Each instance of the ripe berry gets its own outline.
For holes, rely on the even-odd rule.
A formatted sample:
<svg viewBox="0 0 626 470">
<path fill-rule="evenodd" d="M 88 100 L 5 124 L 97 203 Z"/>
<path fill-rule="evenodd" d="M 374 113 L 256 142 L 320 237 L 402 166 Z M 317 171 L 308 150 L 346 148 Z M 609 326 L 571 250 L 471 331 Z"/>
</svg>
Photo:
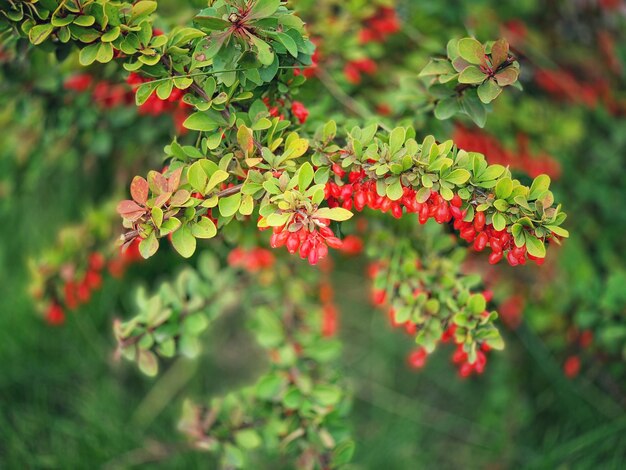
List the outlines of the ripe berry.
<svg viewBox="0 0 626 470">
<path fill-rule="evenodd" d="M 407 359 L 409 366 L 414 369 L 418 369 L 424 367 L 428 355 L 427 351 L 423 348 L 419 348 L 410 354 Z"/>
<path fill-rule="evenodd" d="M 47 322 L 51 325 L 60 325 L 64 323 L 65 319 L 65 314 L 63 310 L 59 304 L 53 303 L 48 308 L 46 312 L 46 316 L 45 317 Z"/>
<path fill-rule="evenodd" d="M 564 373 L 567 377 L 572 378 L 576 377 L 580 371 L 580 360 L 578 356 L 573 355 L 567 358 L 563 366 Z"/>
<path fill-rule="evenodd" d="M 484 228 L 486 220 L 485 213 L 483 212 L 476 212 L 474 219 L 474 228 L 477 232 L 481 232 Z"/>
</svg>

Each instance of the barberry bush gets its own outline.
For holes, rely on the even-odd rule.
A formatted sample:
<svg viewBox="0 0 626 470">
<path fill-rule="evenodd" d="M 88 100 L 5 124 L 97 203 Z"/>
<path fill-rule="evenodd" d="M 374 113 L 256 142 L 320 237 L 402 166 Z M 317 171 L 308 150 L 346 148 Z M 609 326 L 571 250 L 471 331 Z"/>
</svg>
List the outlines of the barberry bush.
<svg viewBox="0 0 626 470">
<path fill-rule="evenodd" d="M 92 296 L 114 279 L 145 270 L 161 258 L 160 281 L 133 288 L 134 302 L 109 321 L 116 343 L 113 359 L 134 362 L 143 374 L 153 377 L 180 358 L 197 359 L 209 347 L 207 335 L 239 310 L 236 327 L 245 326 L 258 354 L 265 353 L 256 375 L 215 395 L 184 400 L 178 426 L 192 448 L 209 453 L 223 468 L 255 468 L 265 459 L 282 459 L 297 468 L 338 468 L 349 464 L 357 447 L 349 422 L 354 386 L 339 367 L 342 345 L 351 341 L 343 329 L 333 271 L 351 258 L 362 258 L 359 295 L 381 310 L 390 325 L 411 339 L 404 352 L 409 368 L 422 371 L 448 342 L 453 346 L 451 357 L 461 379 L 486 373 L 491 359 L 505 347 L 499 317 L 511 328 L 519 326 L 521 309 L 539 283 L 559 285 L 552 275 L 552 253 L 568 235 L 566 214 L 550 186 L 563 170 L 551 154 L 548 126 L 568 137 L 568 111 L 560 111 L 559 120 L 539 123 L 514 117 L 519 106 L 535 110 L 543 105 L 523 90 L 536 87 L 562 101 L 580 99 L 588 105 L 596 97 L 579 98 L 575 80 L 565 72 L 539 69 L 519 24 L 505 22 L 500 30 L 460 32 L 458 27 L 428 41 L 409 20 L 419 7 L 401 2 L 285 2 L 278 0 L 212 0 L 178 9 L 152 1 L 123 2 L 66 0 L 10 1 L 0 7 L 3 73 L 19 89 L 21 76 L 59 81 L 57 85 L 38 86 L 37 109 L 15 99 L 10 105 L 48 120 L 32 144 L 45 154 L 56 140 L 67 140 L 73 154 L 48 157 L 50 169 L 65 165 L 96 176 L 97 194 L 83 219 L 60 231 L 56 243 L 30 260 L 31 294 L 48 324 L 61 326 L 76 309 L 90 309 Z M 606 282 L 602 317 L 586 307 L 571 314 L 577 326 L 571 340 L 587 350 L 593 342 L 592 327 L 604 337 L 602 354 L 622 352 L 623 328 L 612 315 L 622 298 L 614 292 L 620 278 L 618 273 Z M 578 351 L 564 354 L 564 374 L 576 377 L 581 367 Z M 530 309 L 541 313 L 557 302 L 549 294 Z M 564 336 L 553 324 L 538 327 L 548 338 Z M 558 301 L 575 305 L 580 292 Z M 613 104 L 606 91 L 597 94 Z"/>
</svg>

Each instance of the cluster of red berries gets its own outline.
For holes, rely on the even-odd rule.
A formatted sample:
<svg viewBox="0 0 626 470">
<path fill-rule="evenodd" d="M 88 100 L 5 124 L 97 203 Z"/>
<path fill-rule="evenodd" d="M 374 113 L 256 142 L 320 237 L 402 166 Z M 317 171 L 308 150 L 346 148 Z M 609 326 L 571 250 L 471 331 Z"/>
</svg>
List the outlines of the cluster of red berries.
<svg viewBox="0 0 626 470">
<path fill-rule="evenodd" d="M 387 7 L 380 7 L 373 16 L 364 20 L 363 27 L 358 34 L 359 43 L 364 44 L 372 42 L 382 43 L 386 41 L 388 36 L 399 31 L 401 28 L 395 9 Z M 343 73 L 349 83 L 356 85 L 360 84 L 362 80 L 362 75 L 372 75 L 376 73 L 378 69 L 377 63 L 369 57 L 352 60 L 347 62 L 344 67 Z"/>
<path fill-rule="evenodd" d="M 578 79 L 573 73 L 562 69 L 548 70 L 537 70 L 535 74 L 535 81 L 540 88 L 558 100 L 570 103 L 583 105 L 587 107 L 592 108 L 601 103 L 605 105 L 612 113 L 616 114 L 624 111 L 624 104 L 616 101 L 613 95 L 608 81 L 599 77 L 583 81 Z"/>
<path fill-rule="evenodd" d="M 496 230 L 492 225 L 485 222 L 486 217 L 484 212 L 477 211 L 472 222 L 467 222 L 460 218 L 455 217 L 454 228 L 460 232 L 460 237 L 472 245 L 475 251 L 480 252 L 489 246 L 491 253 L 488 260 L 490 264 L 498 264 L 504 257 L 511 266 L 525 265 L 528 258 L 533 261 L 538 265 L 542 265 L 546 259 L 535 257 L 528 253 L 525 246 L 519 247 L 515 245 L 512 235 L 505 230 Z M 453 205 L 456 201 L 453 199 L 450 204 Z"/>
<path fill-rule="evenodd" d="M 359 43 L 364 44 L 374 42 L 382 43 L 386 40 L 388 36 L 396 33 L 401 30 L 401 25 L 395 9 L 390 7 L 379 7 L 375 14 L 363 22 L 363 27 L 359 33 Z"/>
<path fill-rule="evenodd" d="M 517 247 L 513 242 L 513 237 L 505 230 L 498 231 L 490 224 L 486 224 L 485 212 L 477 212 L 472 222 L 465 222 L 466 211 L 462 210 L 463 201 L 457 194 L 448 202 L 436 191 L 432 191 L 428 200 L 422 203 L 416 200 L 416 191 L 407 187 L 403 187 L 403 195 L 397 202 L 378 194 L 374 180 L 367 181 L 365 171 L 351 171 L 348 175 L 348 182 L 341 184 L 331 181 L 325 185 L 325 197 L 330 207 L 342 207 L 349 210 L 353 208 L 361 212 L 365 207 L 385 213 L 390 212 L 396 218 L 401 218 L 404 212 L 418 214 L 420 224 L 425 224 L 431 217 L 439 224 L 454 222 L 454 228 L 460 232 L 460 237 L 469 243 L 473 243 L 473 248 L 480 252 L 489 246 L 492 251 L 488 262 L 495 264 L 505 257 L 511 266 L 524 265 L 528 258 L 540 265 L 544 263 L 544 258 L 537 258 L 527 253 L 525 246 Z M 332 167 L 333 172 L 340 178 L 344 178 L 347 172 L 336 162 Z"/>
<path fill-rule="evenodd" d="M 356 85 L 360 84 L 362 80 L 362 74 L 369 75 L 374 75 L 378 69 L 376 62 L 369 58 L 365 58 L 363 59 L 353 60 L 346 63 L 343 72 L 346 79 L 349 83 Z"/>
<path fill-rule="evenodd" d="M 581 333 L 576 330 L 570 333 L 570 342 L 576 342 L 581 349 L 587 349 L 593 344 L 593 332 L 590 330 L 583 330 Z M 579 374 L 581 366 L 581 361 L 579 356 L 575 354 L 571 354 L 565 361 L 563 365 L 563 371 L 568 378 L 574 378 Z"/>
<path fill-rule="evenodd" d="M 73 279 L 66 279 L 62 291 L 62 300 L 54 300 L 47 308 L 45 312 L 45 318 L 48 323 L 52 325 L 59 325 L 65 322 L 65 310 L 73 310 L 90 301 L 92 293 L 102 287 L 104 269 L 108 270 L 109 274 L 114 277 L 118 278 L 122 276 L 127 265 L 142 258 L 138 249 L 138 241 L 131 244 L 124 252 L 108 261 L 101 253 L 95 252 L 89 255 L 85 273 L 79 280 Z"/>
<path fill-rule="evenodd" d="M 291 255 L 298 252 L 302 259 L 307 259 L 311 265 L 315 265 L 328 255 L 328 247 L 338 249 L 342 248 L 343 243 L 333 232 L 329 227 L 330 221 L 327 219 L 315 219 L 319 223 L 314 229 L 310 230 L 300 214 L 297 214 L 288 227 L 285 225 L 273 228 L 273 233 L 270 239 L 270 245 L 274 248 L 285 246 Z"/>
<path fill-rule="evenodd" d="M 379 210 L 384 213 L 390 211 L 394 217 L 399 218 L 403 215 L 403 207 L 406 207 L 408 212 L 417 212 L 419 206 L 415 198 L 415 192 L 409 188 L 405 188 L 405 193 L 401 199 L 397 201 L 393 201 L 387 197 L 378 195 L 376 188 L 376 182 L 372 180 L 366 180 L 366 174 L 364 170 L 352 171 L 348 174 L 348 183 L 341 181 L 341 184 L 331 181 L 326 184 L 325 189 L 325 199 L 327 200 L 329 207 L 342 207 L 348 210 L 352 210 L 353 206 L 359 212 L 368 207 L 374 210 Z M 332 165 L 332 171 L 340 178 L 344 178 L 346 174 L 345 170 L 337 163 Z"/>
<path fill-rule="evenodd" d="M 66 307 L 71 310 L 78 308 L 82 304 L 87 303 L 91 297 L 92 291 L 99 289 L 102 284 L 102 271 L 105 267 L 106 261 L 102 254 L 96 252 L 89 256 L 87 269 L 82 279 L 77 281 L 75 280 L 66 280 L 64 287 L 64 302 Z"/>
<path fill-rule="evenodd" d="M 114 84 L 104 80 L 96 81 L 90 74 L 75 74 L 64 81 L 64 89 L 81 93 L 90 90 L 95 103 L 102 108 L 107 109 L 123 106 L 129 106 L 134 104 L 134 98 L 132 93 L 125 84 Z"/>
<path fill-rule="evenodd" d="M 490 349 L 488 345 L 484 343 L 480 346 L 475 362 L 470 364 L 468 354 L 464 351 L 462 343 L 456 343 L 456 349 L 452 357 L 452 361 L 459 367 L 459 375 L 464 378 L 469 376 L 473 373 L 482 374 L 487 362 L 486 352 Z M 407 359 L 407 364 L 413 369 L 420 369 L 424 367 L 427 361 L 428 353 L 423 347 L 419 347 L 408 354 Z M 402 323 L 397 321 L 395 309 L 391 307 L 387 309 L 388 316 L 390 324 L 393 328 L 403 328 L 408 335 L 413 336 L 417 333 L 417 326 L 414 322 L 408 321 Z M 387 300 L 386 291 L 381 289 L 373 289 L 371 299 L 374 305 L 378 307 L 385 308 Z M 455 340 L 456 325 L 452 325 L 441 335 L 441 342 L 447 343 Z M 375 278 L 379 272 L 384 266 L 379 263 L 371 263 L 368 269 L 368 274 L 371 279 Z M 484 291 L 483 295 L 487 301 L 491 301 L 494 295 L 489 291 Z M 415 289 L 412 295 L 416 296 L 420 294 L 421 290 Z M 483 315 L 488 316 L 490 312 L 484 311 Z"/>
<path fill-rule="evenodd" d="M 251 273 L 256 273 L 264 269 L 271 268 L 274 264 L 275 259 L 273 254 L 268 250 L 258 247 L 247 249 L 237 247 L 230 252 L 227 259 L 228 263 L 231 267 L 239 268 Z"/>
<path fill-rule="evenodd" d="M 284 99 L 278 99 L 275 104 L 271 103 L 269 97 L 264 97 L 263 101 L 269 111 L 270 116 L 277 117 L 281 120 L 285 119 L 284 118 L 284 114 L 282 113 L 285 103 Z M 293 116 L 298 120 L 300 124 L 304 124 L 309 116 L 309 112 L 303 103 L 296 101 L 292 101 L 291 108 L 291 112 Z"/>
<path fill-rule="evenodd" d="M 456 343 L 456 348 L 452 356 L 452 362 L 457 365 L 459 371 L 459 375 L 463 378 L 469 377 L 473 374 L 483 374 L 487 362 L 487 358 L 486 354 L 490 349 L 486 343 L 481 344 L 480 348 L 476 351 L 476 360 L 471 364 L 468 359 L 468 355 L 464 350 L 463 343 Z M 449 342 L 454 340 L 455 334 L 456 326 L 452 324 L 441 337 L 442 342 Z"/>
<path fill-rule="evenodd" d="M 506 149 L 497 139 L 478 129 L 471 129 L 459 124 L 455 128 L 453 139 L 455 143 L 459 148 L 472 152 L 478 152 L 486 155 L 490 163 L 499 164 L 523 171 L 533 177 L 543 174 L 547 174 L 553 178 L 558 178 L 561 173 L 561 166 L 553 157 L 545 153 L 534 155 L 530 152 L 528 136 L 521 133 L 517 134 L 517 148 L 514 152 Z"/>
<path fill-rule="evenodd" d="M 95 103 L 105 109 L 115 108 L 121 106 L 135 106 L 134 92 L 128 86 L 135 87 L 150 80 L 132 72 L 127 79 L 127 84 L 117 84 L 102 80 L 97 81 L 89 74 L 79 74 L 69 77 L 64 83 L 64 88 L 71 91 L 84 92 L 91 90 L 92 97 Z M 146 115 L 152 115 L 171 114 L 177 130 L 181 134 L 187 131 L 182 125 L 189 114 L 190 106 L 183 102 L 184 91 L 174 88 L 168 100 L 160 100 L 156 94 L 152 94 L 145 103 L 139 106 L 139 114 Z"/>
</svg>

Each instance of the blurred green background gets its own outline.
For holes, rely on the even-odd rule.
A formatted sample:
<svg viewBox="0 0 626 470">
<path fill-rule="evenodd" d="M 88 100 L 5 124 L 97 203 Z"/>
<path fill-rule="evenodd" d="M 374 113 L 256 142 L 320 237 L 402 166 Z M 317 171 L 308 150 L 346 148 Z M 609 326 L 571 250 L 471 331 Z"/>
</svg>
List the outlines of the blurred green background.
<svg viewBox="0 0 626 470">
<path fill-rule="evenodd" d="M 526 26 L 524 94 L 500 99 L 484 130 L 512 150 L 520 132 L 530 137 L 532 152 L 547 151 L 563 168 L 553 187 L 570 215 L 567 226 L 572 235 L 542 278 L 533 271 L 523 271 L 513 280 L 504 268 L 495 299 L 503 301 L 520 288 L 527 304 L 520 327 L 505 331 L 507 350 L 491 355 L 485 375 L 461 381 L 449 359 L 452 350 L 437 353 L 422 372 L 414 373 L 404 363 L 412 341 L 388 327 L 386 317 L 369 306 L 361 261 L 342 260 L 334 274 L 340 295 L 341 335 L 345 342 L 342 366 L 352 382 L 355 396 L 352 424 L 357 445 L 353 468 L 623 468 L 626 457 L 626 435 L 624 346 L 626 342 L 625 252 L 622 241 L 626 226 L 623 167 L 626 156 L 624 7 L 608 8 L 612 2 L 468 1 L 429 2 L 398 1 L 396 5 L 405 29 L 385 50 L 370 51 L 383 69 L 414 76 L 430 52 L 441 49 L 446 39 L 469 31 L 489 39 L 516 21 Z M 204 397 L 253 380 L 260 366 L 244 332 L 238 330 L 236 320 L 221 322 L 206 338 L 206 349 L 198 361 L 175 360 L 155 380 L 142 377 L 133 366 L 113 360 L 112 318 L 132 313 L 131 283 L 151 286 L 183 265 L 180 259 L 165 251 L 148 262 L 133 267 L 123 280 L 107 279 L 103 289 L 60 328 L 50 328 L 37 313 L 29 292 L 28 261 L 52 246 L 61 227 L 81 221 L 88 208 L 115 199 L 133 174 L 158 165 L 161 147 L 170 139 L 171 123 L 163 118 L 137 117 L 133 109 L 99 110 L 89 105 L 89 96 L 77 96 L 69 106 L 61 82 L 73 69 L 72 63 L 57 65 L 44 53 L 24 55 L 16 64 L 3 62 L 0 90 L 0 444 L 0 468 L 214 468 L 209 456 L 188 451 L 175 430 L 183 396 Z M 346 89 L 372 108 L 384 100 L 392 104 L 398 119 L 412 120 L 412 94 L 382 73 L 358 90 Z M 579 83 L 572 96 L 560 97 L 537 84 L 537 70 L 568 70 Z M 314 86 L 308 92 L 312 115 L 330 112 L 334 99 Z M 570 339 L 573 331 L 593 330 L 594 346 L 582 352 Z M 577 94 L 596 85 L 601 78 L 610 90 L 590 105 Z M 600 62 L 603 30 L 612 40 L 616 69 Z M 581 374 L 572 380 L 563 374 L 564 359 L 574 354 L 582 360 Z M 173 2 L 160 2 L 163 14 L 174 11 L 183 19 L 193 10 L 181 9 Z M 315 2 L 291 2 L 313 18 Z M 434 126 L 438 135 L 451 135 L 455 129 L 449 123 Z M 358 12 L 365 2 L 350 1 L 345 9 Z M 101 75 L 115 81 L 117 72 L 106 68 Z M 324 38 L 324 26 L 312 27 Z M 336 70 L 341 86 L 341 67 Z"/>
</svg>

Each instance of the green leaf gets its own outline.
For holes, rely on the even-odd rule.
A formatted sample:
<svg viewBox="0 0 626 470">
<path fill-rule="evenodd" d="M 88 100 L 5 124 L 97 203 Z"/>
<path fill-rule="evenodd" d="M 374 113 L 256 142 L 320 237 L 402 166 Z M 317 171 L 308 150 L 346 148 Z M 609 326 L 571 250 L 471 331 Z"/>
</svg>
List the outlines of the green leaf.
<svg viewBox="0 0 626 470">
<path fill-rule="evenodd" d="M 529 254 L 535 257 L 540 258 L 544 258 L 546 255 L 546 248 L 544 242 L 540 240 L 536 237 L 532 235 L 527 233 L 526 236 L 526 247 Z"/>
<path fill-rule="evenodd" d="M 246 158 L 254 151 L 254 142 L 253 133 L 251 129 L 244 125 L 241 125 L 237 131 L 237 141 L 243 151 Z"/>
<path fill-rule="evenodd" d="M 191 230 L 192 235 L 197 238 L 205 239 L 209 239 L 214 237 L 217 233 L 217 229 L 213 221 L 207 217 L 201 217 L 199 221 L 192 225 Z"/>
<path fill-rule="evenodd" d="M 457 113 L 460 109 L 458 101 L 456 97 L 452 97 L 439 100 L 436 105 L 434 110 L 434 114 L 436 118 L 440 120 L 444 120 L 448 119 Z"/>
<path fill-rule="evenodd" d="M 80 51 L 79 56 L 79 63 L 84 66 L 91 65 L 96 59 L 99 49 L 99 45 L 97 42 L 96 44 L 92 44 L 85 47 Z"/>
<path fill-rule="evenodd" d="M 336 405 L 340 401 L 342 394 L 341 389 L 335 386 L 328 384 L 317 384 L 311 393 L 311 398 L 316 402 L 322 406 L 331 406 Z"/>
<path fill-rule="evenodd" d="M 206 173 L 200 161 L 196 161 L 189 167 L 187 177 L 188 181 L 192 188 L 204 195 L 205 188 L 207 184 L 208 178 Z"/>
<path fill-rule="evenodd" d="M 399 179 L 387 186 L 386 190 L 386 194 L 391 200 L 396 201 L 402 198 L 403 194 L 403 188 Z"/>
<path fill-rule="evenodd" d="M 194 254 L 196 247 L 196 238 L 192 234 L 191 229 L 188 225 L 184 225 L 178 230 L 173 233 L 171 238 L 172 244 L 174 248 L 179 254 L 185 258 L 190 258 Z"/>
<path fill-rule="evenodd" d="M 111 43 L 105 42 L 101 42 L 98 48 L 96 56 L 96 60 L 101 63 L 106 63 L 110 62 L 113 58 L 113 47 Z"/>
<path fill-rule="evenodd" d="M 278 394 L 283 384 L 283 380 L 280 376 L 273 374 L 268 374 L 260 379 L 256 386 L 256 394 L 258 398 L 269 400 L 275 398 Z"/>
<path fill-rule="evenodd" d="M 473 38 L 464 38 L 458 41 L 458 51 L 460 56 L 469 63 L 478 65 L 485 62 L 485 51 L 483 46 L 480 42 Z"/>
<path fill-rule="evenodd" d="M 164 214 L 163 215 L 163 210 L 159 207 L 153 207 L 151 211 L 152 221 L 153 219 L 154 224 L 157 229 L 162 225 Z"/>
<path fill-rule="evenodd" d="M 160 236 L 165 236 L 173 232 L 178 230 L 182 224 L 180 220 L 174 217 L 170 217 L 170 218 L 166 220 L 161 224 L 160 231 Z"/>
<path fill-rule="evenodd" d="M 469 299 L 467 304 L 468 308 L 472 314 L 476 315 L 480 315 L 486 308 L 486 301 L 485 297 L 481 294 L 473 294 Z"/>
<path fill-rule="evenodd" d="M 148 259 L 156 253 L 159 247 L 159 243 L 154 230 L 147 238 L 142 240 L 139 244 L 138 248 L 141 255 L 144 259 Z"/>
<path fill-rule="evenodd" d="M 513 188 L 513 184 L 511 178 L 506 177 L 501 179 L 500 179 L 496 185 L 495 189 L 496 195 L 499 199 L 507 199 L 511 195 Z"/>
<path fill-rule="evenodd" d="M 281 0 L 257 0 L 254 4 L 248 16 L 249 19 L 259 19 L 268 17 L 275 13 L 280 6 Z"/>
<path fill-rule="evenodd" d="M 237 193 L 227 197 L 223 197 L 219 199 L 218 205 L 220 214 L 224 217 L 229 217 L 235 214 L 239 209 L 241 202 L 241 193 Z"/>
<path fill-rule="evenodd" d="M 559 226 L 553 225 L 546 225 L 545 228 L 549 230 L 556 235 L 564 238 L 568 238 L 569 236 L 569 231 Z"/>
<path fill-rule="evenodd" d="M 219 128 L 221 124 L 214 119 L 209 113 L 200 111 L 192 114 L 184 121 L 183 125 L 186 129 L 198 131 L 211 131 Z"/>
<path fill-rule="evenodd" d="M 484 105 L 476 95 L 465 92 L 461 102 L 464 110 L 469 117 L 473 120 L 475 124 L 481 128 L 485 126 L 487 117 L 486 110 Z"/>
<path fill-rule="evenodd" d="M 235 441 L 237 446 L 247 450 L 252 450 L 259 447 L 262 443 L 261 437 L 259 435 L 254 429 L 242 429 L 244 430 L 237 431 L 234 435 Z"/>
<path fill-rule="evenodd" d="M 240 206 L 239 211 L 242 215 L 251 215 L 254 209 L 254 200 L 252 196 L 250 195 L 243 195 L 242 197 L 242 201 Z"/>
<path fill-rule="evenodd" d="M 158 2 L 154 1 L 143 0 L 136 3 L 132 6 L 131 17 L 132 15 L 133 20 L 137 20 L 138 18 L 147 16 L 154 12 L 157 8 L 157 3 Z"/>
<path fill-rule="evenodd" d="M 120 35 L 121 31 L 119 26 L 116 26 L 101 36 L 101 41 L 104 42 L 111 42 L 116 40 Z"/>
<path fill-rule="evenodd" d="M 136 105 L 139 106 L 143 105 L 149 98 L 155 89 L 155 85 L 151 83 L 145 83 L 141 85 L 136 89 L 135 97 Z"/>
<path fill-rule="evenodd" d="M 506 226 L 506 220 L 504 216 L 500 213 L 498 212 L 493 215 L 492 219 L 492 223 L 495 230 L 499 231 L 503 230 Z"/>
<path fill-rule="evenodd" d="M 454 169 L 444 180 L 455 185 L 462 185 L 470 179 L 471 175 L 469 171 L 464 169 Z"/>
<path fill-rule="evenodd" d="M 352 460 L 355 450 L 355 445 L 354 441 L 350 440 L 342 443 L 337 446 L 334 450 L 332 455 L 331 466 L 333 468 L 337 468 L 343 466 L 347 464 Z"/>
<path fill-rule="evenodd" d="M 479 174 L 479 181 L 488 181 L 495 180 L 501 176 L 505 172 L 506 168 L 504 166 L 497 164 L 489 165 L 483 172 Z"/>
<path fill-rule="evenodd" d="M 49 23 L 45 23 L 47 24 L 37 25 L 31 28 L 28 32 L 30 42 L 34 45 L 38 45 L 44 42 L 49 36 L 53 30 L 53 25 Z"/>
<path fill-rule="evenodd" d="M 390 135 L 389 140 L 390 153 L 393 154 L 397 152 L 401 148 L 405 141 L 406 137 L 406 131 L 403 127 L 398 127 L 392 130 Z"/>
<path fill-rule="evenodd" d="M 422 203 L 426 202 L 429 198 L 431 196 L 431 192 L 430 188 L 426 187 L 423 187 L 418 190 L 416 194 L 416 198 L 417 202 Z"/>
<path fill-rule="evenodd" d="M 221 18 L 215 16 L 205 15 L 201 11 L 200 14 L 193 18 L 193 22 L 198 26 L 204 30 L 208 30 L 212 31 L 217 30 L 225 30 L 231 26 L 230 22 Z M 208 11 L 208 9 L 202 11 Z"/>
<path fill-rule="evenodd" d="M 166 80 L 158 85 L 156 89 L 156 93 L 159 99 L 162 100 L 167 100 L 170 96 L 172 92 L 173 86 L 173 80 Z"/>
<path fill-rule="evenodd" d="M 297 46 L 294 40 L 287 34 L 278 31 L 277 35 L 278 39 L 292 56 L 298 58 L 298 51 Z"/>
<path fill-rule="evenodd" d="M 141 372 L 148 376 L 153 377 L 157 375 L 158 371 L 158 362 L 156 356 L 151 351 L 141 350 L 138 357 L 138 365 Z"/>
<path fill-rule="evenodd" d="M 460 74 L 458 78 L 459 83 L 470 84 L 476 84 L 483 83 L 487 77 L 478 67 L 472 65 L 464 69 Z"/>
<path fill-rule="evenodd" d="M 502 89 L 494 80 L 490 79 L 480 85 L 477 90 L 477 93 L 480 99 L 483 103 L 488 104 L 492 101 L 497 98 L 502 91 Z"/>
<path fill-rule="evenodd" d="M 291 216 L 289 213 L 271 213 L 267 218 L 267 225 L 271 227 L 279 227 L 285 225 Z"/>
<path fill-rule="evenodd" d="M 354 214 L 348 210 L 343 208 L 338 207 L 336 208 L 319 208 L 314 214 L 315 217 L 320 218 L 324 218 L 336 221 L 342 221 L 349 220 Z"/>
<path fill-rule="evenodd" d="M 538 176 L 534 179 L 529 192 L 528 200 L 535 200 L 541 196 L 544 192 L 548 190 L 551 182 L 550 177 L 547 175 L 543 174 Z"/>
<path fill-rule="evenodd" d="M 313 168 L 309 162 L 305 162 L 300 168 L 298 176 L 298 187 L 301 192 L 304 192 L 310 185 L 313 180 L 314 176 L 314 172 Z"/>
<path fill-rule="evenodd" d="M 433 76 L 441 75 L 450 73 L 454 73 L 454 69 L 451 65 L 449 61 L 441 59 L 431 59 L 429 62 L 419 74 L 418 77 Z"/>
<path fill-rule="evenodd" d="M 272 64 L 274 60 L 274 54 L 269 44 L 258 37 L 254 35 L 250 35 L 252 41 L 257 51 L 257 56 L 259 60 L 262 64 L 267 66 Z"/>
<path fill-rule="evenodd" d="M 205 193 L 207 193 L 214 189 L 217 185 L 227 180 L 229 175 L 226 171 L 220 170 L 216 170 L 211 176 L 205 188 Z"/>
</svg>

